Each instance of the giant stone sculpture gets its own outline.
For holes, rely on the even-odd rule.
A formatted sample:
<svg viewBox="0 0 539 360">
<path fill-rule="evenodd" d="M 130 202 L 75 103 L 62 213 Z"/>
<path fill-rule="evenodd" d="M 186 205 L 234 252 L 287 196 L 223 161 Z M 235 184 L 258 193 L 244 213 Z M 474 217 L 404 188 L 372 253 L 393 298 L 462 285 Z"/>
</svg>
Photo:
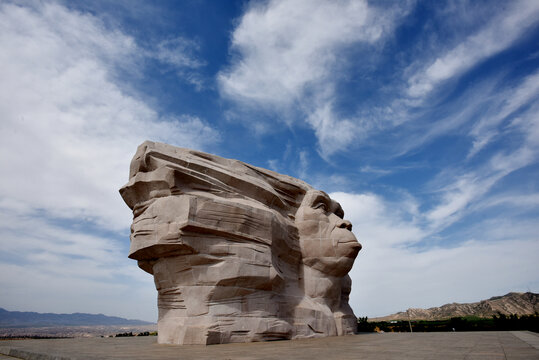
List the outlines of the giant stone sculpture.
<svg viewBox="0 0 539 360">
<path fill-rule="evenodd" d="M 361 247 L 352 232 L 350 222 L 344 220 L 342 207 L 325 193 L 314 189 L 303 181 L 238 161 L 200 152 L 147 141 L 140 145 L 131 163 L 129 181 L 119 192 L 133 212 L 134 217 L 131 232 L 130 258 L 137 260 L 140 268 L 153 275 L 158 293 L 158 342 L 169 344 L 207 344 L 301 338 L 353 334 L 356 327 L 356 319 L 347 301 L 352 283 L 348 274 Z"/>
</svg>

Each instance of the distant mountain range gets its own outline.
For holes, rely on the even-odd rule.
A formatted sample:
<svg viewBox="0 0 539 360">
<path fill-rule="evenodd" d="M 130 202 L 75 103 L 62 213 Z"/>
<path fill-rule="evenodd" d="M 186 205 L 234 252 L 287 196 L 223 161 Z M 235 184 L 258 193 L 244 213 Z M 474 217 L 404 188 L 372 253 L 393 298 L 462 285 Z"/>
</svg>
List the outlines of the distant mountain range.
<svg viewBox="0 0 539 360">
<path fill-rule="evenodd" d="M 28 312 L 10 311 L 0 308 L 0 328 L 15 327 L 38 327 L 61 326 L 97 326 L 101 325 L 105 326 L 116 325 L 148 325 L 154 323 L 138 320 L 132 320 L 116 317 L 106 316 L 102 314 L 91 314 L 83 313 L 63 314 Z"/>
<path fill-rule="evenodd" d="M 475 316 L 484 318 L 491 317 L 500 313 L 505 315 L 516 314 L 520 316 L 532 314 L 539 312 L 539 305 L 538 300 L 539 294 L 530 292 L 522 293 L 511 292 L 503 296 L 499 296 L 473 303 L 466 303 L 462 304 L 456 303 L 447 304 L 440 307 L 435 307 L 427 309 L 411 308 L 406 311 L 382 317 L 374 318 L 369 320 L 376 321 L 399 320 L 440 320 L 455 317 Z"/>
</svg>

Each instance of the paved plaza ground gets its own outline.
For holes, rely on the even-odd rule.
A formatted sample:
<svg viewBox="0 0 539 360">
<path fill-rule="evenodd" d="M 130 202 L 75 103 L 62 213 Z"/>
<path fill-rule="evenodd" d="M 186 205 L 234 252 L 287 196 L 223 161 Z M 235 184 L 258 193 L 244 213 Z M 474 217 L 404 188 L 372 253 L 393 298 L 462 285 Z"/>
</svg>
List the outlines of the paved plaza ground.
<svg viewBox="0 0 539 360">
<path fill-rule="evenodd" d="M 58 339 L 52 340 L 0 340 L 0 359 L 34 359 L 38 360 L 89 359 L 180 359 L 184 360 L 199 359 L 277 359 L 281 360 L 290 359 L 375 359 L 379 360 L 390 359 L 482 359 L 486 360 L 507 359 L 539 359 L 539 334 L 525 331 L 502 332 L 405 333 L 372 333 L 341 337 L 270 342 L 203 346 L 178 346 L 158 345 L 155 337 Z"/>
</svg>

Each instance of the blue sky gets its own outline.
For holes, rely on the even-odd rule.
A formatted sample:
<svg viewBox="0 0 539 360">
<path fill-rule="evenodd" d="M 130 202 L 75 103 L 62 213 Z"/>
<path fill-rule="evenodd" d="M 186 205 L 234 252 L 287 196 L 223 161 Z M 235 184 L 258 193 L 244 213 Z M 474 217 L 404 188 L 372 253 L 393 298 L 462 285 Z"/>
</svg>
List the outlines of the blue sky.
<svg viewBox="0 0 539 360">
<path fill-rule="evenodd" d="M 156 321 L 157 307 L 153 279 L 127 257 L 131 213 L 117 192 L 127 182 L 129 162 L 138 144 L 147 139 L 210 152 L 298 177 L 329 193 L 341 203 L 363 247 L 352 270 L 353 286 L 350 302 L 357 316 L 380 316 L 412 307 L 438 306 L 450 302 L 472 302 L 513 291 L 539 291 L 539 8 L 538 1 L 306 1 L 218 1 L 146 2 L 134 1 L 3 1 L 0 5 L 0 218 L 0 306 L 10 310 L 49 312 L 90 312 Z"/>
</svg>

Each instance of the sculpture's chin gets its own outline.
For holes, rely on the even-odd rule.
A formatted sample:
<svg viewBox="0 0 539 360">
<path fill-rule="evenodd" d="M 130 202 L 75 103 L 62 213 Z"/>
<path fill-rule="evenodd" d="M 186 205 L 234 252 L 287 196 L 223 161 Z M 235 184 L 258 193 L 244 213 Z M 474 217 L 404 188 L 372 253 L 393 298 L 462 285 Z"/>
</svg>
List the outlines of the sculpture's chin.
<svg viewBox="0 0 539 360">
<path fill-rule="evenodd" d="M 339 249 L 338 254 L 343 257 L 350 258 L 354 261 L 362 247 L 355 239 L 351 242 L 347 242 L 343 243 L 341 241 L 338 245 Z"/>
<path fill-rule="evenodd" d="M 340 272 L 338 276 L 343 276 L 347 274 L 352 268 L 355 260 L 355 257 L 343 257 L 338 260 L 339 264 Z"/>
<path fill-rule="evenodd" d="M 303 263 L 307 266 L 319 271 L 324 274 L 336 277 L 341 277 L 347 274 L 351 269 L 353 265 L 355 258 L 347 257 L 346 256 L 340 257 L 333 257 L 319 257 L 303 258 Z"/>
</svg>

